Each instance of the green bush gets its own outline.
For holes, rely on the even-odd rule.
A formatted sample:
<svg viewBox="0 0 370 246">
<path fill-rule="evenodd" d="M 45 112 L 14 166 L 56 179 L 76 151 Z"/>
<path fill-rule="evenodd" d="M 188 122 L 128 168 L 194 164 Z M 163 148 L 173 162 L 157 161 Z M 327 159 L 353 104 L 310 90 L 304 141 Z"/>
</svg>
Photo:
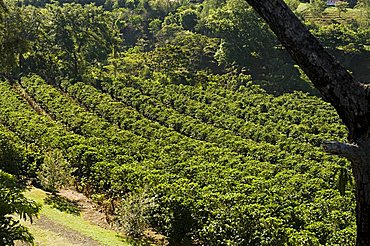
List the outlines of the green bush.
<svg viewBox="0 0 370 246">
<path fill-rule="evenodd" d="M 40 210 L 40 206 L 33 201 L 26 199 L 22 193 L 24 189 L 20 187 L 17 183 L 15 178 L 11 175 L 4 172 L 0 170 L 0 245 L 14 245 L 15 241 L 19 240 L 30 243 L 33 243 L 33 237 L 30 233 L 26 227 L 22 226 L 17 218 L 18 215 L 20 219 L 30 220 L 32 222 L 33 217 L 37 216 Z"/>
</svg>

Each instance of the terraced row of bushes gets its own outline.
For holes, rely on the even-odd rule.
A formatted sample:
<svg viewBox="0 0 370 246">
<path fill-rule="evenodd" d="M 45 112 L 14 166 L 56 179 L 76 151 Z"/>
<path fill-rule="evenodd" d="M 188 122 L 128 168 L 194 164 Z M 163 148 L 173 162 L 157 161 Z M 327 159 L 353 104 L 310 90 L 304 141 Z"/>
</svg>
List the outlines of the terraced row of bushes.
<svg viewBox="0 0 370 246">
<path fill-rule="evenodd" d="M 1 84 L 3 110 L 0 114 L 1 123 L 26 143 L 40 147 L 41 153 L 49 148 L 59 149 L 74 169 L 73 173 L 80 187 L 104 200 L 111 200 L 119 213 L 119 201 L 137 196 L 152 201 L 144 219 L 155 229 L 168 236 L 171 243 L 192 243 L 212 245 L 300 245 L 307 243 L 311 245 L 353 243 L 355 231 L 354 212 L 354 200 L 351 186 L 347 184 L 339 191 L 337 185 L 343 175 L 349 174 L 347 161 L 326 154 L 317 147 L 324 137 L 341 138 L 346 134 L 334 113 L 327 105 L 317 98 L 297 93 L 274 97 L 255 86 L 250 85 L 235 91 L 214 87 L 206 89 L 196 88 L 191 93 L 188 87 L 180 85 L 167 85 L 146 81 L 121 81 L 107 82 L 100 85 L 105 92 L 83 83 L 62 83 L 63 91 L 48 84 L 38 76 L 22 79 L 21 85 L 48 115 L 41 115 L 34 111 L 5 83 Z M 245 134 L 232 124 L 233 120 L 242 129 L 248 129 L 249 134 Z M 270 131 L 278 131 L 273 138 L 257 137 L 268 135 Z M 317 127 L 326 134 L 320 136 L 313 126 Z M 295 118 L 295 112 L 302 107 L 302 113 Z M 292 135 L 294 128 L 307 130 L 302 132 L 298 130 Z"/>
</svg>

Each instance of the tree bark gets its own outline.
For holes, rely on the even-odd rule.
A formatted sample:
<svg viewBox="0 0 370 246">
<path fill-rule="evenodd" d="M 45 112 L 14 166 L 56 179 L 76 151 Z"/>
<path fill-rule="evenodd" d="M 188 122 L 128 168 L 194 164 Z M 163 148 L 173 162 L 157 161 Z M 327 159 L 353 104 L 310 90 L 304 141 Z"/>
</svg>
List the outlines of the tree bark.
<svg viewBox="0 0 370 246">
<path fill-rule="evenodd" d="M 340 65 L 338 61 L 326 51 L 320 43 L 299 20 L 284 2 L 283 0 L 246 0 L 260 15 L 268 24 L 277 37 L 296 62 L 311 80 L 314 85 L 320 92 L 324 99 L 331 103 L 337 111 L 344 124 L 347 126 L 349 133 L 348 141 L 352 144 L 344 144 L 331 142 L 326 144 L 325 148 L 328 152 L 345 157 L 351 161 L 353 174 L 355 178 L 356 186 L 356 212 L 357 234 L 356 245 L 361 246 L 370 246 L 370 142 L 368 137 L 369 131 L 370 115 L 369 94 L 369 86 L 356 81 L 348 71 Z"/>
</svg>

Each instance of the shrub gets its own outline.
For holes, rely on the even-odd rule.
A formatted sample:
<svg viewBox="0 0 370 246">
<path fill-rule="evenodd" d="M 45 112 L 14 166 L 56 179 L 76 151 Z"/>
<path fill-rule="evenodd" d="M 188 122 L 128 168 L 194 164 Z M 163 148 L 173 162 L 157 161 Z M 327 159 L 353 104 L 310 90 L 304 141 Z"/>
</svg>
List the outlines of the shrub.
<svg viewBox="0 0 370 246">
<path fill-rule="evenodd" d="M 145 230 L 149 228 L 148 215 L 150 210 L 154 208 L 156 205 L 153 198 L 148 196 L 147 192 L 140 192 L 138 193 L 132 193 L 126 196 L 126 198 L 122 200 L 120 204 L 116 209 L 115 213 L 117 225 L 129 236 L 135 238 L 140 238 Z"/>
</svg>

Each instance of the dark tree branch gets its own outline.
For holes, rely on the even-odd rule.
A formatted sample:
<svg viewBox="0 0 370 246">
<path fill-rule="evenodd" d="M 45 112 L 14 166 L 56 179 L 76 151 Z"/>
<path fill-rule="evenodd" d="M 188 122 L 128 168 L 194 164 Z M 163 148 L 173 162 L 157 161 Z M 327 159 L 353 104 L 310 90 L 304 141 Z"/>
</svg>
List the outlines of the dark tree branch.
<svg viewBox="0 0 370 246">
<path fill-rule="evenodd" d="M 354 141 L 363 136 L 367 136 L 370 120 L 368 96 L 368 91 L 363 84 L 356 82 L 350 73 L 344 68 L 326 51 L 320 43 L 299 20 L 284 2 L 283 0 L 246 0 L 260 15 L 265 20 L 292 57 L 312 81 L 315 86 L 320 92 L 325 100 L 329 102 L 334 106 L 344 123 L 348 127 L 350 134 L 350 139 Z"/>
<path fill-rule="evenodd" d="M 323 145 L 325 151 L 329 153 L 341 156 L 347 158 L 351 160 L 355 160 L 359 158 L 358 151 L 358 146 L 354 144 L 342 143 L 335 141 L 325 141 Z"/>
</svg>

